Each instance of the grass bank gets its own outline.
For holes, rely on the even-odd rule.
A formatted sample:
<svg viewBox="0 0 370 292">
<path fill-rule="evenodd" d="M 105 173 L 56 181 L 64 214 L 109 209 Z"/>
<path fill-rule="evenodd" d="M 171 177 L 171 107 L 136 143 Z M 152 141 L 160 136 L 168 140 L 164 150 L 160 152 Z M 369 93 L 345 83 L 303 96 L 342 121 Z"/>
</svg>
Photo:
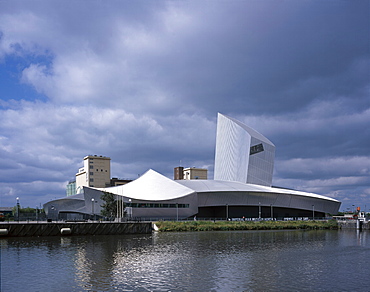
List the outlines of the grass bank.
<svg viewBox="0 0 370 292">
<path fill-rule="evenodd" d="M 294 229 L 338 229 L 338 223 L 334 220 L 327 221 L 214 221 L 159 221 L 155 223 L 160 231 L 165 232 L 197 231 L 217 231 L 240 230 L 271 230 Z"/>
</svg>

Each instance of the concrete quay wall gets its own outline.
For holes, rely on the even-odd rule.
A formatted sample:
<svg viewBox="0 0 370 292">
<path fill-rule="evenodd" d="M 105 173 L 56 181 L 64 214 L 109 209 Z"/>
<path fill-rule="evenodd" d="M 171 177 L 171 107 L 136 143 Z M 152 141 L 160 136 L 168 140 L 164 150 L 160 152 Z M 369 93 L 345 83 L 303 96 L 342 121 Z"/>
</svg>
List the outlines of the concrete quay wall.
<svg viewBox="0 0 370 292">
<path fill-rule="evenodd" d="M 74 235 L 108 235 L 131 234 L 148 234 L 152 232 L 152 222 L 138 222 L 132 223 L 126 222 L 122 223 L 118 222 L 37 222 L 39 223 L 33 222 L 26 223 L 18 222 L 10 222 L 8 223 L 0 223 L 0 237 L 7 236 L 15 237 L 30 236 L 51 236 Z"/>
<path fill-rule="evenodd" d="M 358 229 L 359 225 L 358 226 L 357 220 L 348 220 L 344 221 L 338 221 L 338 227 L 341 229 Z M 370 230 L 370 221 L 366 222 L 360 222 L 360 226 L 362 230 Z"/>
</svg>

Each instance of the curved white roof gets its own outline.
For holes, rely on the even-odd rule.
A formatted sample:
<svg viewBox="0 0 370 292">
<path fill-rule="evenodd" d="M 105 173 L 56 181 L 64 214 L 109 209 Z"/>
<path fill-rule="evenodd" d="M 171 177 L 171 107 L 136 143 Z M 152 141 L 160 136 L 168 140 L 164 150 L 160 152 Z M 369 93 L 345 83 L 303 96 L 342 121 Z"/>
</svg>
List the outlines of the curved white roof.
<svg viewBox="0 0 370 292">
<path fill-rule="evenodd" d="M 157 201 L 168 200 L 179 198 L 194 193 L 193 190 L 166 177 L 151 169 L 150 169 L 139 178 L 127 184 L 114 187 L 104 188 L 96 188 L 104 191 L 111 193 L 127 197 L 134 199 L 143 200 Z"/>
<path fill-rule="evenodd" d="M 322 199 L 336 202 L 340 202 L 332 198 L 312 193 L 272 187 L 263 186 L 254 184 L 250 184 L 232 181 L 212 180 L 177 180 L 175 181 L 166 177 L 151 169 L 150 169 L 139 178 L 127 184 L 114 187 L 104 188 L 96 188 L 100 190 L 134 199 L 156 201 L 169 200 L 183 197 L 193 193 L 218 192 L 252 192 L 282 194 L 287 194 Z"/>
<path fill-rule="evenodd" d="M 340 202 L 332 198 L 312 193 L 280 188 L 263 186 L 254 184 L 249 184 L 238 182 L 231 181 L 213 180 L 179 180 L 177 182 L 199 193 L 204 192 L 219 192 L 226 191 L 258 192 L 284 194 L 288 194 L 300 196 L 310 197 Z"/>
</svg>

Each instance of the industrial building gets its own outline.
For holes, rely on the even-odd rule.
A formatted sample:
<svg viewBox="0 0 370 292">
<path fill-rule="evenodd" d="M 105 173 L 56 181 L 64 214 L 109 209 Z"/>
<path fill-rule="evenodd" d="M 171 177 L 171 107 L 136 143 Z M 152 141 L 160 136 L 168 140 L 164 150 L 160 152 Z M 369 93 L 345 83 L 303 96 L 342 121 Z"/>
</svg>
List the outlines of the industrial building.
<svg viewBox="0 0 370 292">
<path fill-rule="evenodd" d="M 92 187 L 104 187 L 109 186 L 110 180 L 110 158 L 102 156 L 94 155 L 89 155 L 84 158 L 84 166 L 79 169 L 76 175 L 76 193 L 81 193 L 83 186 Z"/>
</svg>

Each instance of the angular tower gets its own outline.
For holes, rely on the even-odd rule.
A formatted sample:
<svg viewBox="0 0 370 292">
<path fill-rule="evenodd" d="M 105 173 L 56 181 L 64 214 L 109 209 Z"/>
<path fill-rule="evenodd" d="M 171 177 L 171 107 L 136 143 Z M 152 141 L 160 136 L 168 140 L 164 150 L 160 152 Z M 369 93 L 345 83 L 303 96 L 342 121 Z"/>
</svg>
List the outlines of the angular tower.
<svg viewBox="0 0 370 292">
<path fill-rule="evenodd" d="M 218 113 L 216 144 L 214 172 L 214 180 L 236 181 L 246 183 L 268 186 L 272 186 L 272 180 L 274 164 L 275 148 L 274 144 L 262 135 L 256 131 L 237 120 Z"/>
</svg>

